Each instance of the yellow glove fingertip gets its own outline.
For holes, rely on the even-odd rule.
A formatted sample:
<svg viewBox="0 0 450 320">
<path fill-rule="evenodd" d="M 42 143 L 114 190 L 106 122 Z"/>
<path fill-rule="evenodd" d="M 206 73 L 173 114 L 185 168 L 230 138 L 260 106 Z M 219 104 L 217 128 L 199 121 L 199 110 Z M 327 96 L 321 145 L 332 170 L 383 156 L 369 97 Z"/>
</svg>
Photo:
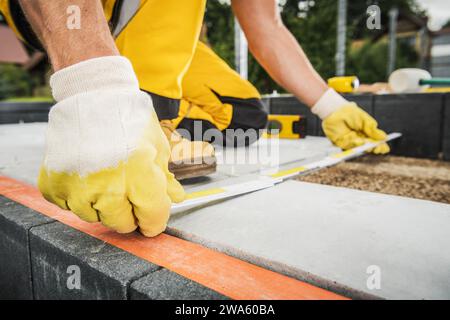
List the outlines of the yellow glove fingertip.
<svg viewBox="0 0 450 320">
<path fill-rule="evenodd" d="M 171 191 L 168 191 L 169 197 L 170 197 L 172 202 L 175 203 L 179 203 L 183 202 L 186 198 L 186 194 L 183 188 L 181 186 L 179 187 L 175 187 L 173 188 L 177 190 L 170 190 L 171 187 L 167 188 Z"/>
<path fill-rule="evenodd" d="M 390 152 L 390 148 L 388 144 L 384 143 L 376 147 L 373 151 L 374 154 L 382 155 L 384 154 L 388 154 Z"/>
<path fill-rule="evenodd" d="M 184 189 L 182 185 L 174 178 L 173 174 L 168 175 L 167 188 L 167 192 L 172 202 L 177 203 L 183 202 L 186 198 L 186 194 Z"/>
<path fill-rule="evenodd" d="M 56 197 L 55 197 L 48 195 L 44 195 L 44 198 L 48 201 L 54 204 L 60 208 L 64 210 L 70 210 L 68 206 L 66 201 L 63 199 Z"/>
<path fill-rule="evenodd" d="M 164 232 L 167 226 L 167 224 L 165 224 L 158 227 L 146 228 L 140 227 L 139 230 L 145 237 L 149 237 L 150 238 L 155 237 L 159 235 Z"/>
<path fill-rule="evenodd" d="M 37 185 L 39 190 L 44 198 L 45 199 L 49 202 L 54 204 L 60 208 L 64 210 L 69 210 L 66 200 L 63 199 L 56 196 L 52 193 L 48 183 L 49 181 L 48 175 L 45 169 L 41 168 L 40 172 Z"/>
<path fill-rule="evenodd" d="M 385 140 L 387 138 L 387 134 L 383 131 L 377 128 L 375 128 L 372 133 L 370 137 L 376 140 Z"/>
</svg>

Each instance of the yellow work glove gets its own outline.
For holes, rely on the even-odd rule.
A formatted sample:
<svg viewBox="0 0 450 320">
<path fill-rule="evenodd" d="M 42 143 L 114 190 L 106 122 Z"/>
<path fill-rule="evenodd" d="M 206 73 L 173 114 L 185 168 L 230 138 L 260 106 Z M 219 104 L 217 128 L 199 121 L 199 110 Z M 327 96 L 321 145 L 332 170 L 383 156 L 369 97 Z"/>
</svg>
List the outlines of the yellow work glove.
<svg viewBox="0 0 450 320">
<path fill-rule="evenodd" d="M 337 146 L 345 150 L 360 146 L 368 142 L 381 141 L 386 139 L 386 133 L 378 128 L 376 120 L 354 103 L 350 103 L 340 96 L 338 98 L 336 93 L 330 89 L 311 111 L 317 114 L 323 119 L 322 127 L 326 136 Z M 385 154 L 389 153 L 390 149 L 386 143 L 382 143 L 370 151 L 376 154 Z"/>
<path fill-rule="evenodd" d="M 149 95 L 139 90 L 138 82 L 129 61 L 125 57 L 114 56 L 91 59 L 69 67 L 55 73 L 50 80 L 54 98 L 58 102 L 52 109 L 49 116 L 46 151 L 38 182 L 39 188 L 46 199 L 64 209 L 70 210 L 82 219 L 89 222 L 101 222 L 106 226 L 120 233 L 129 233 L 138 228 L 145 236 L 154 237 L 165 230 L 169 216 L 172 201 L 179 202 L 184 199 L 184 190 L 167 168 L 171 149 L 161 129 Z"/>
</svg>

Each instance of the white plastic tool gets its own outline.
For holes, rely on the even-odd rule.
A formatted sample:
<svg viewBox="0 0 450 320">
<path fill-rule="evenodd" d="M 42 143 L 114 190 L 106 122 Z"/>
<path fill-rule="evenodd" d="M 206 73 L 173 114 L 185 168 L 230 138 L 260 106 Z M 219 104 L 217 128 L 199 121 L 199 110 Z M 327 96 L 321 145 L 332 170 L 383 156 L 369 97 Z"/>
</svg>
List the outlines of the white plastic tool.
<svg viewBox="0 0 450 320">
<path fill-rule="evenodd" d="M 417 93 L 422 92 L 427 89 L 432 85 L 450 85 L 450 78 L 433 78 L 431 74 L 426 70 L 410 68 L 400 69 L 392 73 L 389 79 L 389 84 L 393 92 L 398 93 Z"/>
</svg>

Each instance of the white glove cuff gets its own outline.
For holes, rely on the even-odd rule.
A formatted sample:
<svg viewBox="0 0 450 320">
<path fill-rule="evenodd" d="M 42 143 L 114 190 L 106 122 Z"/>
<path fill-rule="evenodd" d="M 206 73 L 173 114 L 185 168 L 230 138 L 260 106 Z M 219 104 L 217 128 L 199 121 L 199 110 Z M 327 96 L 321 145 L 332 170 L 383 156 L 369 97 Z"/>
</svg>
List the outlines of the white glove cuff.
<svg viewBox="0 0 450 320">
<path fill-rule="evenodd" d="M 50 79 L 50 84 L 54 99 L 58 102 L 77 94 L 89 92 L 96 90 L 139 90 L 139 84 L 131 64 L 129 60 L 122 56 L 107 56 L 87 60 L 65 68 L 53 74 Z"/>
<path fill-rule="evenodd" d="M 340 108 L 344 105 L 350 102 L 345 99 L 333 89 L 329 88 L 323 95 L 316 103 L 310 111 L 315 114 L 321 119 L 323 120 Z"/>
</svg>

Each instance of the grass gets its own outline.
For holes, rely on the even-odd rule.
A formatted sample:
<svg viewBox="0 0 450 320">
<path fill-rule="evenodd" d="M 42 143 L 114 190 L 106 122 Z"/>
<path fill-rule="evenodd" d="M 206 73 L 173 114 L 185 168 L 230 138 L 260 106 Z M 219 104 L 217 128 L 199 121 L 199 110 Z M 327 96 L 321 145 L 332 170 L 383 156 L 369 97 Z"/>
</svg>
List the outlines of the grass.
<svg viewBox="0 0 450 320">
<path fill-rule="evenodd" d="M 42 102 L 54 102 L 53 98 L 49 97 L 17 97 L 15 98 L 10 98 L 3 100 L 0 101 L 1 102 Z"/>
</svg>

